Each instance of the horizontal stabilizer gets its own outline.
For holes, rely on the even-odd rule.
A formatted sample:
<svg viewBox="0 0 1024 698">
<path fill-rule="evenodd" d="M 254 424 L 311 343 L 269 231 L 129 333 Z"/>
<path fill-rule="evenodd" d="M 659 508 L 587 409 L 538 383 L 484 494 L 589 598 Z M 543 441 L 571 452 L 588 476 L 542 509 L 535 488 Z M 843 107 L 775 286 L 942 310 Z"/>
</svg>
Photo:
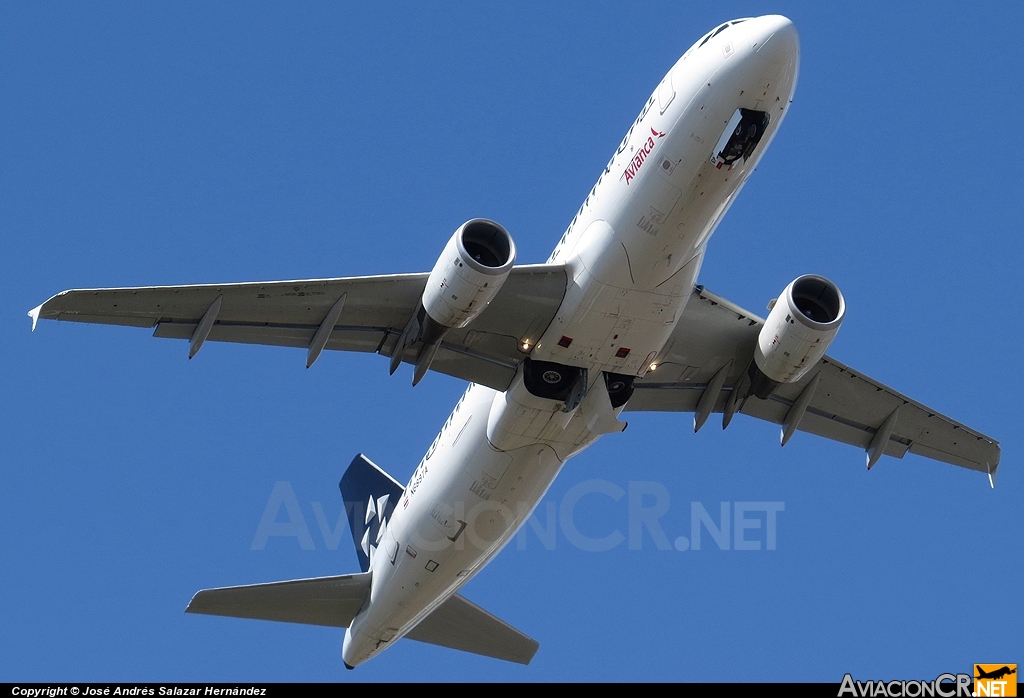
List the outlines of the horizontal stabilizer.
<svg viewBox="0 0 1024 698">
<path fill-rule="evenodd" d="M 371 573 L 354 574 L 202 590 L 196 593 L 185 612 L 347 628 L 369 598 Z"/>
<path fill-rule="evenodd" d="M 410 639 L 522 664 L 529 664 L 539 647 L 539 643 L 461 596 L 454 595 L 436 609 L 405 636 Z"/>
</svg>

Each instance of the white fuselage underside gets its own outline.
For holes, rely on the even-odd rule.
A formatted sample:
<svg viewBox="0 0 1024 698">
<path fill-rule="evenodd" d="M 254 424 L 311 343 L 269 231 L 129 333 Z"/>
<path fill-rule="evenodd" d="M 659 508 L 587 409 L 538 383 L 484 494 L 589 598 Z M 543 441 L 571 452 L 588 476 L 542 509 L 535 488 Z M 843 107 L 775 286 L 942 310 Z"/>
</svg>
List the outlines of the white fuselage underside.
<svg viewBox="0 0 1024 698">
<path fill-rule="evenodd" d="M 531 359 L 587 368 L 591 388 L 607 372 L 643 376 L 657 361 L 694 286 L 709 238 L 768 146 L 789 107 L 798 74 L 799 47 L 795 29 L 787 19 L 773 15 L 737 22 L 686 52 L 654 91 L 549 259 L 567 265 L 569 287 L 554 320 L 530 351 Z M 522 368 L 506 393 L 471 384 L 414 473 L 371 560 L 372 582 L 370 600 L 347 630 L 342 659 L 353 667 L 382 652 L 469 580 L 505 545 L 538 504 L 566 460 L 610 430 L 587 400 L 569 414 L 562 411 L 562 403 L 533 396 L 524 388 Z M 767 112 L 771 121 L 751 156 L 730 169 L 713 164 L 714 148 L 738 108 Z"/>
</svg>

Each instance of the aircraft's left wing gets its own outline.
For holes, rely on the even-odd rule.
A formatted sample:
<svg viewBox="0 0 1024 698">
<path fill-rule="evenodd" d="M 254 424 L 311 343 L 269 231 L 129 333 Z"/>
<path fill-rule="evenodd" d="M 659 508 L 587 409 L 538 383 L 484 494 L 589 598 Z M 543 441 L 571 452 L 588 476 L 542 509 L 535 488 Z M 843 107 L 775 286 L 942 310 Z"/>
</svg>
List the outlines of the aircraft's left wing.
<svg viewBox="0 0 1024 698">
<path fill-rule="evenodd" d="M 428 277 L 426 273 L 332 279 L 156 287 L 75 290 L 61 292 L 30 312 L 34 326 L 39 319 L 48 319 L 154 328 L 154 336 L 191 340 L 190 357 L 207 340 L 306 348 L 308 364 L 324 349 L 376 352 L 390 357 L 403 329 L 416 309 Z M 447 333 L 433 361 L 430 369 L 505 391 L 526 355 L 519 350 L 525 340 L 531 346 L 547 328 L 561 302 L 566 288 L 566 275 L 563 265 L 527 265 L 514 268 L 491 304 L 467 328 Z M 403 359 L 414 363 L 415 355 L 410 351 Z"/>
<path fill-rule="evenodd" d="M 998 442 L 899 393 L 826 355 L 809 373 L 796 383 L 779 386 L 766 401 L 749 396 L 738 411 L 783 426 L 783 435 L 797 429 L 866 449 L 869 465 L 882 454 L 901 458 L 908 452 L 990 474 L 992 482 L 1001 456 Z M 657 359 L 657 368 L 635 383 L 635 390 L 625 409 L 632 410 L 693 412 L 706 418 L 711 412 L 725 413 L 732 390 L 741 380 L 753 353 L 764 320 L 699 286 L 694 291 L 672 335 Z"/>
</svg>

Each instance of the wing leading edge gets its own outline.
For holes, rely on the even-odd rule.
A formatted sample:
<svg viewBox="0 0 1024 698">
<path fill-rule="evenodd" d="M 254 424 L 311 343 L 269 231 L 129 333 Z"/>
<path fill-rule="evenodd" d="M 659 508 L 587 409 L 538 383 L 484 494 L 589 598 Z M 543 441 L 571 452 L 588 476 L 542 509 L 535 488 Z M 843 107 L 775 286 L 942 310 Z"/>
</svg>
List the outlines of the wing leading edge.
<svg viewBox="0 0 1024 698">
<path fill-rule="evenodd" d="M 787 426 L 866 449 L 869 466 L 882 454 L 901 458 L 908 452 L 989 474 L 993 482 L 1001 455 L 998 442 L 903 395 L 826 355 L 817 367 L 797 383 L 781 386 L 766 400 L 749 397 L 739 412 L 783 426 L 784 439 Z M 702 396 L 718 371 L 728 365 L 722 388 L 709 408 L 714 412 L 724 412 L 734 385 L 739 381 L 752 355 L 763 319 L 698 286 L 659 358 L 657 369 L 636 382 L 634 395 L 627 404 L 626 410 L 696 412 Z M 812 381 L 817 381 L 804 400 L 799 400 Z"/>
<path fill-rule="evenodd" d="M 205 340 L 306 348 L 309 365 L 323 349 L 370 352 L 391 356 L 400 334 L 414 312 L 423 293 L 428 273 L 312 280 L 130 288 L 71 290 L 59 293 L 28 313 L 34 325 L 41 319 L 155 328 L 153 336 L 191 340 L 190 356 L 196 353 Z M 525 355 L 520 349 L 524 341 L 531 346 L 547 327 L 564 297 L 567 276 L 563 265 L 516 266 L 492 303 L 469 327 L 446 334 L 431 369 L 503 391 L 508 387 Z M 413 364 L 416 357 L 410 348 L 402 359 Z"/>
</svg>

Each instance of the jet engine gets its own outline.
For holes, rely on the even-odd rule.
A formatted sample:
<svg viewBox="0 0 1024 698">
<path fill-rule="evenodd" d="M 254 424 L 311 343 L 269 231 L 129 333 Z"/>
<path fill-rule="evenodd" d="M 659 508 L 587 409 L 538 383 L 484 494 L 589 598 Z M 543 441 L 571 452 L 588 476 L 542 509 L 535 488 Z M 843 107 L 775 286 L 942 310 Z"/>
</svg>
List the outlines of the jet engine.
<svg viewBox="0 0 1024 698">
<path fill-rule="evenodd" d="M 486 309 L 503 285 L 514 265 L 516 250 L 510 234 L 501 225 L 486 219 L 473 219 L 460 226 L 449 240 L 429 276 L 418 307 L 397 341 L 392 354 L 390 370 L 393 374 L 404 357 L 407 347 L 420 344 L 415 356 L 414 386 L 425 375 L 444 336 L 449 330 L 465 328 Z"/>
<path fill-rule="evenodd" d="M 460 226 L 452 236 L 430 274 L 422 298 L 422 304 L 430 318 L 445 328 L 456 329 L 465 327 L 487 307 L 500 289 L 511 270 L 515 260 L 515 245 L 509 233 L 497 223 L 484 219 L 473 219 Z"/>
<path fill-rule="evenodd" d="M 821 276 L 804 275 L 790 283 L 775 302 L 759 334 L 750 371 L 751 384 L 749 392 L 765 400 L 778 385 L 799 381 L 822 357 L 838 331 L 845 315 L 845 301 L 837 286 Z"/>
</svg>

